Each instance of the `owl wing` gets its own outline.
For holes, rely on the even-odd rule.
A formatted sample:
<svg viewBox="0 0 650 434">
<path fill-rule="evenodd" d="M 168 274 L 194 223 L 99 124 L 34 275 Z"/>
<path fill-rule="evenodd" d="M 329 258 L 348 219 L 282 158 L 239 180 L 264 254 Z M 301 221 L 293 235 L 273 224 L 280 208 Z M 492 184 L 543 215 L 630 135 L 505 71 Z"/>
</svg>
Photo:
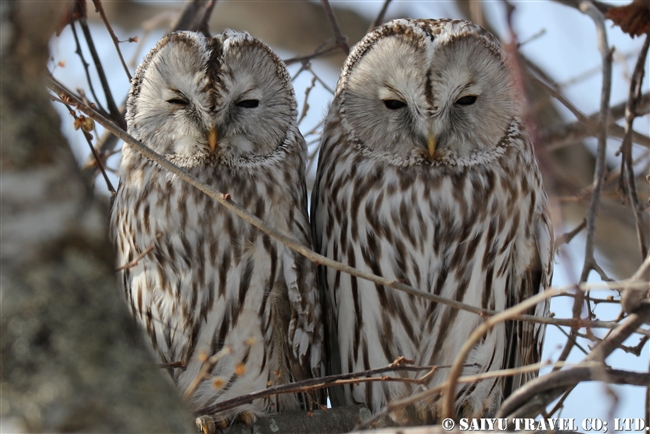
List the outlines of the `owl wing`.
<svg viewBox="0 0 650 434">
<path fill-rule="evenodd" d="M 329 242 L 329 236 L 334 230 L 325 230 L 341 224 L 337 219 L 339 214 L 327 209 L 323 202 L 327 202 L 324 198 L 326 188 L 323 184 L 325 175 L 332 160 L 331 155 L 331 148 L 324 137 L 319 158 L 319 165 L 314 185 L 312 191 L 310 216 L 314 251 L 327 257 L 327 246 Z M 327 267 L 320 264 L 317 268 L 317 281 L 323 312 L 324 323 L 323 348 L 327 356 L 324 362 L 324 375 L 333 375 L 342 373 L 337 325 L 338 321 L 334 296 L 328 288 L 327 273 Z M 333 407 L 341 406 L 346 404 L 342 385 L 328 388 L 328 395 Z"/>
<path fill-rule="evenodd" d="M 322 323 L 320 303 L 316 285 L 315 273 L 311 262 L 306 258 L 295 252 L 287 250 L 284 255 L 283 266 L 284 277 L 286 282 L 289 300 L 291 305 L 291 317 L 289 325 L 289 341 L 293 357 L 303 375 L 297 375 L 297 380 L 322 376 Z"/>
<path fill-rule="evenodd" d="M 553 233 L 547 203 L 543 203 L 543 213 L 535 216 L 532 231 L 534 243 L 532 243 L 533 253 L 531 261 L 526 270 L 515 270 L 509 281 L 516 283 L 508 289 L 508 304 L 506 308 L 511 307 L 543 291 L 550 286 L 553 268 Z M 519 321 L 511 321 L 506 328 L 506 352 L 503 367 L 507 369 L 537 363 L 541 360 L 545 330 L 545 324 Z M 504 379 L 503 398 L 506 399 L 512 392 L 537 376 L 537 372 L 528 372 Z M 524 313 L 539 316 L 548 316 L 549 301 L 545 300 Z"/>
<path fill-rule="evenodd" d="M 291 316 L 289 324 L 288 337 L 289 343 L 292 353 L 290 359 L 293 374 L 297 381 L 309 378 L 321 377 L 324 373 L 323 340 L 323 325 L 320 293 L 316 281 L 316 267 L 311 261 L 299 253 L 284 247 L 283 260 L 283 273 L 290 305 Z M 294 212 L 290 230 L 296 239 L 308 247 L 312 247 L 309 219 L 306 209 L 306 187 L 302 193 L 302 201 L 299 208 Z M 324 404 L 324 397 L 319 394 L 317 399 Z"/>
</svg>

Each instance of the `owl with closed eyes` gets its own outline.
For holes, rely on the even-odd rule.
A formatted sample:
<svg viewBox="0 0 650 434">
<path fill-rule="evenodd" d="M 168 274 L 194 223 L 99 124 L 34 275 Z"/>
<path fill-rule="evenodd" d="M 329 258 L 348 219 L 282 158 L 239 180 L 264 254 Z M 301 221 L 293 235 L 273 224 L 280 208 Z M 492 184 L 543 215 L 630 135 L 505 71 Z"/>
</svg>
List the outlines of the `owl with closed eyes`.
<svg viewBox="0 0 650 434">
<path fill-rule="evenodd" d="M 144 327 L 163 363 L 185 362 L 186 369 L 171 369 L 173 380 L 195 410 L 265 388 L 321 375 L 323 335 L 319 294 L 312 263 L 243 220 L 174 175 L 125 144 L 121 162 L 121 180 L 111 216 L 123 291 L 134 315 Z M 307 148 L 296 124 L 297 108 L 291 81 L 283 62 L 264 44 L 245 33 L 227 31 L 211 38 L 192 32 L 173 33 L 159 42 L 137 69 L 128 97 L 126 118 L 129 133 L 162 156 L 262 219 L 268 226 L 282 230 L 308 246 L 311 242 L 304 171 Z M 311 397 L 291 393 L 257 400 L 216 416 L 222 422 L 240 417 L 250 424 L 260 415 L 301 409 L 311 402 Z M 206 380 L 190 388 L 206 357 L 221 354 Z"/>
<path fill-rule="evenodd" d="M 553 238 L 547 198 L 530 139 L 519 118 L 513 80 L 499 42 L 492 35 L 472 22 L 456 20 L 413 20 L 399 19 L 376 28 L 354 47 L 344 66 L 325 124 L 311 206 L 312 225 L 315 249 L 323 255 L 365 271 L 480 308 L 501 311 L 545 290 L 550 285 L 553 261 Z M 346 373 L 382 367 L 402 356 L 419 365 L 451 365 L 465 341 L 484 320 L 478 315 L 426 300 L 328 268 L 320 268 L 319 280 L 325 300 L 328 373 Z M 468 375 L 531 364 L 540 361 L 545 327 L 535 323 L 512 322 L 496 326 L 471 350 L 463 374 Z M 456 412 L 460 418 L 492 414 L 504 398 L 535 374 L 460 384 L 455 391 Z M 375 412 L 389 402 L 420 391 L 404 382 L 353 383 L 329 392 L 335 405 L 365 403 Z M 429 423 L 437 421 L 442 402 L 438 395 L 407 410 L 399 417 L 411 423 Z M 430 377 L 428 388 L 445 382 L 448 370 L 441 368 Z M 547 315 L 546 302 L 527 313 Z"/>
</svg>

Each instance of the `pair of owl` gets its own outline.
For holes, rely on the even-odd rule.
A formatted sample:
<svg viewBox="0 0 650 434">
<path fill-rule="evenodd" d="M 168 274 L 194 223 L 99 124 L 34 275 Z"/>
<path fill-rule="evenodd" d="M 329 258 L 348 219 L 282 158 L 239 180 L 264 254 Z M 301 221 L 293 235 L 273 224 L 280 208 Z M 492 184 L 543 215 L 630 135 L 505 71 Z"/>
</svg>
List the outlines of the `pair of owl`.
<svg viewBox="0 0 650 434">
<path fill-rule="evenodd" d="M 478 26 L 465 20 L 398 20 L 379 26 L 355 46 L 345 64 L 324 127 L 309 215 L 305 180 L 306 146 L 296 124 L 297 110 L 291 79 L 282 61 L 267 46 L 245 33 L 227 31 L 212 38 L 189 32 L 169 34 L 149 53 L 134 77 L 127 104 L 127 127 L 133 136 L 204 183 L 222 192 L 266 223 L 339 262 L 470 305 L 500 311 L 544 290 L 551 282 L 553 250 L 548 203 L 531 143 L 518 118 L 511 77 L 497 39 Z M 206 358 L 228 348 L 204 381 L 191 391 L 190 403 L 197 409 L 269 387 L 315 377 L 385 367 L 401 355 L 419 365 L 450 365 L 471 332 L 483 322 L 480 316 L 394 290 L 314 263 L 242 220 L 171 173 L 125 145 L 121 163 L 122 177 L 111 218 L 118 249 L 124 293 L 135 317 L 144 325 L 158 354 L 165 363 L 184 361 L 187 369 L 171 372 L 181 392 L 187 391 Z M 538 324 L 516 322 L 497 325 L 470 351 L 464 375 L 535 363 L 540 359 L 544 328 Z M 496 378 L 457 386 L 455 407 L 459 416 L 487 415 L 531 373 L 512 378 Z M 345 385 L 328 393 L 334 405 L 365 403 L 375 412 L 390 401 L 415 393 L 413 384 L 396 381 Z M 259 399 L 218 416 L 227 420 L 243 415 L 249 422 L 259 415 L 307 408 L 313 397 L 285 394 Z M 437 419 L 437 396 L 412 408 L 420 423 Z M 429 386 L 440 384 L 447 376 L 444 368 L 432 375 Z M 542 302 L 533 312 L 543 316 L 549 307 Z"/>
</svg>

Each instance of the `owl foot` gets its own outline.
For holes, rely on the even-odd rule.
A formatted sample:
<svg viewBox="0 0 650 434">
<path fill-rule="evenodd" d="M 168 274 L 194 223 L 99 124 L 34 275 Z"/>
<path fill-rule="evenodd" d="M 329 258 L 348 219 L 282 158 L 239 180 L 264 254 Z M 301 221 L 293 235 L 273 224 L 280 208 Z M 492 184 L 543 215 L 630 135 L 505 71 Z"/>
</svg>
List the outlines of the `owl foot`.
<svg viewBox="0 0 650 434">
<path fill-rule="evenodd" d="M 222 428 L 225 428 L 228 424 L 225 419 L 217 419 L 212 416 L 201 416 L 197 418 L 196 417 L 195 422 L 197 427 L 200 433 L 205 434 L 217 434 L 222 433 Z"/>
<path fill-rule="evenodd" d="M 223 419 L 216 416 L 202 416 L 195 419 L 196 426 L 202 434 L 217 434 L 222 433 L 222 429 L 228 426 L 233 420 Z M 257 419 L 257 417 L 254 412 L 248 411 L 244 411 L 237 416 L 236 419 L 244 423 L 249 427 L 253 425 Z"/>
<path fill-rule="evenodd" d="M 256 415 L 253 412 L 249 411 L 244 411 L 238 415 L 238 418 L 244 423 L 248 426 L 250 427 L 254 424 L 257 419 Z"/>
</svg>

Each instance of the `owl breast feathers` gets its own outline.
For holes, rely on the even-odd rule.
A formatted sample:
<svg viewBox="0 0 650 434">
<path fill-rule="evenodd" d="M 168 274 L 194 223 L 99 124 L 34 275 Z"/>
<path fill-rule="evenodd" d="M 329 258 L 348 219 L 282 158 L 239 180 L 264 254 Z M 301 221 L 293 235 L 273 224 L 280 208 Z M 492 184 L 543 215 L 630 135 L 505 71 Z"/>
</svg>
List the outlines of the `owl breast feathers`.
<svg viewBox="0 0 650 434">
<path fill-rule="evenodd" d="M 395 20 L 375 29 L 355 47 L 346 62 L 326 120 L 312 200 L 312 227 L 316 251 L 351 266 L 474 306 L 501 311 L 548 288 L 552 273 L 552 235 L 547 198 L 531 143 L 518 118 L 511 77 L 498 41 L 482 28 L 465 21 L 439 20 Z M 319 280 L 326 300 L 328 373 L 353 372 L 385 366 L 401 356 L 414 360 L 416 365 L 450 365 L 469 336 L 483 321 L 478 315 L 441 305 L 342 273 L 335 269 L 319 269 Z M 545 327 L 532 323 L 512 322 L 495 326 L 470 353 L 463 374 L 473 374 L 539 362 Z M 516 377 L 459 385 L 456 391 L 456 410 L 460 417 L 478 416 L 493 413 L 504 397 L 533 375 L 523 374 Z M 375 412 L 389 402 L 415 392 L 407 382 L 355 383 L 329 392 L 334 404 L 367 403 Z M 403 417 L 419 423 L 437 420 L 440 400 L 438 395 L 405 411 Z M 449 370 L 439 368 L 430 379 L 429 388 L 443 383 Z M 549 306 L 541 302 L 531 313 L 546 315 Z"/>
<path fill-rule="evenodd" d="M 124 293 L 135 317 L 144 325 L 160 358 L 166 363 L 184 361 L 188 369 L 171 372 L 181 392 L 188 393 L 191 405 L 197 409 L 275 385 L 322 375 L 322 328 L 319 295 L 311 262 L 265 235 L 171 173 L 125 146 L 121 163 L 122 177 L 112 213 L 112 225 L 119 255 L 118 264 L 127 266 L 120 272 Z M 270 226 L 283 230 L 307 245 L 311 244 L 304 173 L 306 146 L 296 124 L 296 102 L 288 73 L 282 61 L 265 45 L 245 33 L 227 31 L 210 39 L 191 32 L 174 33 L 160 41 L 137 70 L 127 101 L 127 121 L 130 134 L 207 185 L 224 193 Z M 243 413 L 248 423 L 260 414 L 298 409 L 307 403 L 304 396 L 288 394 L 255 401 L 219 416 L 225 420 Z M 214 355 L 227 348 L 210 373 L 210 377 L 188 392 L 188 388 L 199 372 L 202 356 Z"/>
</svg>

